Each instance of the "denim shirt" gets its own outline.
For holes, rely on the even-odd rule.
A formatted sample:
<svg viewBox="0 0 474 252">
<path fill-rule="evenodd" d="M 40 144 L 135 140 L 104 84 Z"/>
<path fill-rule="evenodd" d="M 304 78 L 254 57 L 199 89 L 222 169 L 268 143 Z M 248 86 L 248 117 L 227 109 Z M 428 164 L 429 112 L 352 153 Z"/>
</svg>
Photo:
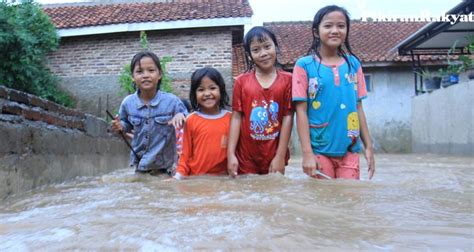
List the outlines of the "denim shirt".
<svg viewBox="0 0 474 252">
<path fill-rule="evenodd" d="M 142 171 L 146 171 L 158 169 L 167 169 L 169 172 L 177 158 L 176 145 L 176 136 L 174 126 L 167 123 L 178 113 L 182 113 L 187 117 L 187 112 L 186 108 L 179 98 L 172 94 L 160 91 L 154 97 L 147 106 L 139 97 L 139 90 L 133 94 L 129 95 L 123 100 L 119 110 L 119 117 L 125 133 L 134 130 L 134 136 L 132 140 L 132 147 L 141 159 L 138 161 L 132 151 L 130 154 L 130 164 L 133 165 L 137 164 L 137 170 Z"/>
</svg>

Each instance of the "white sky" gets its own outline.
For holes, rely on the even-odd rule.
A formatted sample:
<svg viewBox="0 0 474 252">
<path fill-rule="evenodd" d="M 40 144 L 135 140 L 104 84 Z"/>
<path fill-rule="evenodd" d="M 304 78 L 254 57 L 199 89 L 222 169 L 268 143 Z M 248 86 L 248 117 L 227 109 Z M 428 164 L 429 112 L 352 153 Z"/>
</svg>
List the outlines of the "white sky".
<svg viewBox="0 0 474 252">
<path fill-rule="evenodd" d="M 372 16 L 376 15 L 397 17 L 426 15 L 434 17 L 443 14 L 461 2 L 463 0 L 249 0 L 251 6 L 254 12 L 252 19 L 252 26 L 256 25 L 260 25 L 264 22 L 283 21 L 303 21 L 312 20 L 318 9 L 329 4 L 335 4 L 346 8 L 353 19 L 357 19 L 363 16 Z M 80 2 L 77 0 L 36 0 L 40 3 L 55 3 Z"/>
</svg>

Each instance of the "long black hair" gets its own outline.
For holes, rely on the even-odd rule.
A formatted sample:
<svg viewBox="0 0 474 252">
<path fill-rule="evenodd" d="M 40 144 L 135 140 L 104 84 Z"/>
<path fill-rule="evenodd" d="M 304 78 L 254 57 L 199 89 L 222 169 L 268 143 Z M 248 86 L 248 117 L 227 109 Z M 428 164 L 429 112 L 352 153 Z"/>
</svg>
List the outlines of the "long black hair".
<svg viewBox="0 0 474 252">
<path fill-rule="evenodd" d="M 246 59 L 247 66 L 246 73 L 254 68 L 255 64 L 251 55 L 250 45 L 253 40 L 257 40 L 259 42 L 263 42 L 270 38 L 273 42 L 274 43 L 277 54 L 278 56 L 279 48 L 276 37 L 274 33 L 262 26 L 256 26 L 254 27 L 248 31 L 244 37 L 244 48 L 246 55 L 245 59 Z M 278 61 L 278 57 L 277 57 L 275 62 L 275 66 L 281 66 L 281 65 Z"/>
<path fill-rule="evenodd" d="M 313 40 L 311 46 L 308 51 L 308 53 L 317 56 L 322 62 L 322 57 L 319 52 L 319 47 L 321 46 L 321 42 L 319 36 L 319 26 L 323 19 L 326 15 L 332 12 L 336 12 L 336 11 L 340 12 L 344 15 L 346 20 L 347 30 L 346 38 L 344 42 L 344 45 L 348 52 L 346 53 L 341 44 L 338 48 L 338 55 L 344 58 L 347 63 L 349 67 L 349 72 L 351 69 L 351 65 L 347 57 L 347 53 L 348 54 L 352 55 L 359 60 L 359 59 L 352 51 L 349 41 L 350 23 L 350 19 L 348 11 L 344 8 L 336 5 L 329 5 L 322 8 L 315 14 L 312 25 L 312 32 Z"/>
<path fill-rule="evenodd" d="M 130 69 L 133 77 L 133 72 L 136 65 L 140 66 L 140 62 L 142 58 L 149 57 L 153 60 L 158 69 L 160 74 L 163 75 L 162 69 L 161 66 L 160 61 L 157 55 L 150 51 L 144 51 L 136 54 L 132 59 L 130 65 Z M 159 90 L 160 89 L 161 81 L 162 78 L 160 78 L 157 84 L 157 90 Z"/>
<path fill-rule="evenodd" d="M 197 99 L 196 92 L 200 85 L 203 78 L 207 77 L 217 84 L 219 88 L 220 94 L 219 109 L 223 109 L 227 106 L 229 106 L 229 97 L 226 91 L 225 86 L 225 82 L 221 74 L 215 68 L 209 67 L 205 67 L 200 69 L 199 69 L 194 72 L 191 77 L 191 86 L 189 95 L 189 99 L 191 103 L 193 110 L 195 111 L 199 110 L 199 105 Z"/>
</svg>

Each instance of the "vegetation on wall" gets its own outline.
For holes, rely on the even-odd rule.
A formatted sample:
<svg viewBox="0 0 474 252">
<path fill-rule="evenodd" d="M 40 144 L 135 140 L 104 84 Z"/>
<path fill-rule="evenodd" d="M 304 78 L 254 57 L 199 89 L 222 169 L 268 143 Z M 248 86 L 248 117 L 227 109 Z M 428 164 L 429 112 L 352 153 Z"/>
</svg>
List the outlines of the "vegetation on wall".
<svg viewBox="0 0 474 252">
<path fill-rule="evenodd" d="M 30 93 L 57 103 L 70 107 L 74 107 L 74 101 L 68 94 L 58 88 L 58 78 L 52 74 L 45 64 L 48 53 L 57 49 L 59 42 L 55 27 L 48 16 L 43 12 L 37 3 L 30 1 L 23 1 L 19 4 L 12 4 L 5 1 L 0 1 L 0 85 Z"/>
<path fill-rule="evenodd" d="M 123 69 L 119 77 L 119 81 L 121 88 L 120 95 L 125 95 L 130 94 L 135 92 L 136 88 L 133 83 L 132 72 L 130 68 L 130 64 L 126 64 Z M 160 63 L 162 71 L 162 76 L 160 90 L 163 91 L 173 93 L 175 92 L 171 84 L 173 79 L 169 75 L 167 71 L 167 64 L 172 61 L 172 57 L 166 56 L 160 59 Z M 145 51 L 149 50 L 149 44 L 147 38 L 146 32 L 141 30 L 140 35 L 140 40 L 141 50 Z"/>
</svg>

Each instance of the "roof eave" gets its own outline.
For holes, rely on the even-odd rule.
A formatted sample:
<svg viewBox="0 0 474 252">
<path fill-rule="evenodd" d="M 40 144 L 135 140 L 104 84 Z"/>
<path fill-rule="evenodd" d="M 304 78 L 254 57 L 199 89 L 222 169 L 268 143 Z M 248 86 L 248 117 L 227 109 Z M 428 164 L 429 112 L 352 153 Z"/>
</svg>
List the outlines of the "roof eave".
<svg viewBox="0 0 474 252">
<path fill-rule="evenodd" d="M 231 18 L 198 19 L 189 20 L 167 21 L 152 22 L 130 23 L 115 24 L 94 26 L 90 26 L 75 28 L 56 29 L 60 37 L 65 37 L 82 36 L 104 34 L 126 32 L 158 30 L 183 29 L 192 28 L 215 27 L 238 26 L 251 24 L 251 17 L 233 17 Z"/>
<path fill-rule="evenodd" d="M 404 40 L 399 43 L 393 48 L 389 51 L 398 51 L 399 55 L 410 55 L 413 50 L 419 45 L 430 39 L 434 36 L 442 32 L 452 25 L 448 22 L 431 22 L 423 27 L 419 30 Z M 471 1 L 465 0 L 446 13 L 449 14 L 464 14 L 466 11 L 466 9 L 472 10 L 473 3 Z"/>
</svg>

